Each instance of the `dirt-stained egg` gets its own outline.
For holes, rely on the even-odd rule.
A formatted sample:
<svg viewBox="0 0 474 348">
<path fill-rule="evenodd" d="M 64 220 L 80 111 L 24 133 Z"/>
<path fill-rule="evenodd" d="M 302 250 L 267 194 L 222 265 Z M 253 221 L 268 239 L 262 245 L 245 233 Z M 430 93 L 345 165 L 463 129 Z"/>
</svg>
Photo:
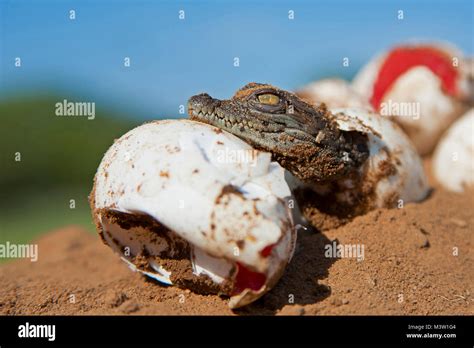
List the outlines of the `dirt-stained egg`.
<svg viewBox="0 0 474 348">
<path fill-rule="evenodd" d="M 429 188 L 421 159 L 410 141 L 397 124 L 371 111 L 363 109 L 350 108 L 348 109 L 332 109 L 335 119 L 341 130 L 349 131 L 353 130 L 366 133 L 368 138 L 369 157 L 359 169 L 346 178 L 323 185 L 297 185 L 296 191 L 303 213 L 315 226 L 319 228 L 319 217 L 315 221 L 312 217 L 308 217 L 315 209 L 320 212 L 345 219 L 366 213 L 374 208 L 388 208 L 401 207 L 407 203 L 423 200 L 429 192 Z"/>
<path fill-rule="evenodd" d="M 214 293 L 230 297 L 229 306 L 236 309 L 255 300 L 271 289 L 281 276 L 293 253 L 296 237 L 291 210 L 287 202 L 291 194 L 284 177 L 284 169 L 271 160 L 271 154 L 255 150 L 238 138 L 213 126 L 188 120 L 165 120 L 148 123 L 131 130 L 115 142 L 106 153 L 98 168 L 90 200 L 96 226 L 103 241 L 109 246 L 132 268 L 165 284 L 171 284 L 205 294 Z"/>
<path fill-rule="evenodd" d="M 412 140 L 418 152 L 422 155 L 429 154 L 433 150 L 443 131 L 457 118 L 466 111 L 473 92 L 468 66 L 473 64 L 467 59 L 455 48 L 445 44 L 407 44 L 394 47 L 370 61 L 355 77 L 352 85 L 356 91 L 369 101 L 375 110 L 384 116 L 391 116 L 399 124 Z"/>
<path fill-rule="evenodd" d="M 347 81 L 336 78 L 330 78 L 313 82 L 304 86 L 296 91 L 296 94 L 303 99 L 313 104 L 325 103 L 328 108 L 345 108 L 349 107 L 364 108 L 369 110 L 373 110 L 371 104 L 355 90 L 352 87 Z"/>
<path fill-rule="evenodd" d="M 462 192 L 468 187 L 474 186 L 474 109 L 471 109 L 454 123 L 453 123 L 444 135 L 437 146 L 433 156 L 432 162 L 434 175 L 439 183 L 448 190 L 456 192 Z"/>
</svg>

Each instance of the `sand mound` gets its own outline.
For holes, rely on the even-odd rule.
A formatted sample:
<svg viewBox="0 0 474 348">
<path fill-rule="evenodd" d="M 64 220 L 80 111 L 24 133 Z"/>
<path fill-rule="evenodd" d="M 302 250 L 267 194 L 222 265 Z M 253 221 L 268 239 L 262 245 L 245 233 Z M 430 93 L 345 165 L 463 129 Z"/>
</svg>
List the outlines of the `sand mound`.
<svg viewBox="0 0 474 348">
<path fill-rule="evenodd" d="M 214 295 L 205 296 L 172 287 L 166 287 L 130 271 L 99 239 L 76 227 L 69 227 L 49 233 L 39 240 L 39 261 L 24 260 L 9 262 L 0 267 L 0 314 L 197 314 L 202 315 L 317 314 L 474 314 L 474 288 L 473 236 L 474 218 L 473 191 L 460 195 L 437 189 L 424 203 L 407 205 L 402 209 L 378 210 L 357 218 L 344 226 L 321 233 L 301 232 L 295 257 L 276 287 L 256 303 L 234 312 L 227 307 L 226 300 Z M 364 260 L 358 261 L 355 257 L 325 258 L 325 247 L 334 241 L 343 245 L 364 245 Z"/>
</svg>

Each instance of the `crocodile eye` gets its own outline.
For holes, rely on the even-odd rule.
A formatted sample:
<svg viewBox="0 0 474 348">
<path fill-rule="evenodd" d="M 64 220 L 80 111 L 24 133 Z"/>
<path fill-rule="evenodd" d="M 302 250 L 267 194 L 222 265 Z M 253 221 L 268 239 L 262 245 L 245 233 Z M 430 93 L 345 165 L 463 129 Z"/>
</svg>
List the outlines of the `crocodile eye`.
<svg viewBox="0 0 474 348">
<path fill-rule="evenodd" d="M 276 95 L 268 93 L 264 94 L 258 95 L 258 99 L 260 103 L 268 105 L 278 105 L 280 101 L 280 98 Z"/>
</svg>

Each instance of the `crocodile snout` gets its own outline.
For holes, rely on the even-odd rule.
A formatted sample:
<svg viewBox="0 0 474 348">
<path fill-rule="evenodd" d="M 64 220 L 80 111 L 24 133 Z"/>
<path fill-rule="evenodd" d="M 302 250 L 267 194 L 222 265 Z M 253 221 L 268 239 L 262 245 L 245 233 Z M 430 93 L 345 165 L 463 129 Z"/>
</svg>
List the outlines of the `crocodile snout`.
<svg viewBox="0 0 474 348">
<path fill-rule="evenodd" d="M 188 109 L 190 116 L 193 116 L 193 112 L 197 113 L 201 112 L 206 113 L 208 113 L 208 109 L 212 110 L 216 101 L 216 100 L 212 98 L 209 94 L 205 93 L 202 93 L 191 97 L 188 101 Z"/>
</svg>

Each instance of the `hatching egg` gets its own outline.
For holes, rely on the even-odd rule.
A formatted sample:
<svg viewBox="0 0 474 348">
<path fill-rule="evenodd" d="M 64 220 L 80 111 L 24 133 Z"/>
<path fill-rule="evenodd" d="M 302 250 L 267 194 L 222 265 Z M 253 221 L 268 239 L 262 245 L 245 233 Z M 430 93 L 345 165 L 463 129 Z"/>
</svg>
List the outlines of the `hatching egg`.
<svg viewBox="0 0 474 348">
<path fill-rule="evenodd" d="M 271 289 L 281 276 L 293 253 L 296 236 L 291 209 L 287 203 L 292 195 L 284 178 L 284 169 L 271 160 L 271 154 L 255 150 L 238 138 L 213 126 L 188 120 L 163 120 L 145 124 L 126 133 L 109 148 L 99 165 L 90 199 L 94 218 L 99 234 L 106 245 L 113 249 L 129 267 L 164 284 L 175 285 L 201 293 L 216 293 L 230 298 L 229 306 L 236 309 L 255 300 Z"/>
<path fill-rule="evenodd" d="M 335 119 L 341 130 L 350 131 L 357 131 L 367 134 L 368 140 L 369 157 L 357 170 L 347 177 L 325 184 L 303 185 L 297 188 L 300 192 L 302 187 L 306 191 L 304 195 L 322 211 L 338 216 L 351 217 L 365 213 L 376 208 L 390 208 L 402 206 L 406 203 L 419 201 L 425 198 L 429 192 L 429 188 L 421 159 L 409 139 L 399 127 L 389 119 L 365 109 L 350 108 L 348 109 L 332 109 Z"/>
</svg>

